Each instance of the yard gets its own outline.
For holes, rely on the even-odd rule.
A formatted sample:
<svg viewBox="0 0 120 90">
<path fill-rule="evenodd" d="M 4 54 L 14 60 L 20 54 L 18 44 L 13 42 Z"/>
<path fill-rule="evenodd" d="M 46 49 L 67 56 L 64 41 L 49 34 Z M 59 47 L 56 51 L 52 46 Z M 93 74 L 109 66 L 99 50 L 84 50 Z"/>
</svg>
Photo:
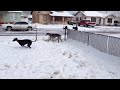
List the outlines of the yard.
<svg viewBox="0 0 120 90">
<path fill-rule="evenodd" d="M 22 39 L 26 38 L 34 40 L 34 36 L 0 36 L 0 78 L 3 79 L 119 79 L 120 77 L 120 57 L 116 57 L 99 51 L 83 43 L 68 39 L 67 41 L 59 42 L 61 43 L 54 42 L 48 41 L 50 42 L 43 40 L 47 37 L 43 36 L 39 36 L 37 42 L 33 42 L 32 47 L 31 45 L 32 48 L 30 49 L 26 47 L 22 47 L 16 42 L 12 42 L 13 38 L 18 37 L 16 38 Z"/>
</svg>

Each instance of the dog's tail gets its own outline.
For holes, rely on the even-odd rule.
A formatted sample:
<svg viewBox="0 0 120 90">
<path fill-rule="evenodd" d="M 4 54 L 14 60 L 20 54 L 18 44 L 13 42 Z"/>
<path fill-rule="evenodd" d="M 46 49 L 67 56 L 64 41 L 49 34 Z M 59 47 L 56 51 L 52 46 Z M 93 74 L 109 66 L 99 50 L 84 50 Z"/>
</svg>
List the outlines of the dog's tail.
<svg viewBox="0 0 120 90">
<path fill-rule="evenodd" d="M 31 42 L 36 42 L 37 40 L 37 36 L 36 39 L 33 41 Z"/>
<path fill-rule="evenodd" d="M 37 40 L 37 29 L 36 31 L 36 37 L 35 35 L 36 39 L 33 41 L 31 42 L 36 42 Z"/>
<path fill-rule="evenodd" d="M 37 40 L 33 41 L 31 42 L 36 42 L 38 40 L 36 39 Z"/>
</svg>

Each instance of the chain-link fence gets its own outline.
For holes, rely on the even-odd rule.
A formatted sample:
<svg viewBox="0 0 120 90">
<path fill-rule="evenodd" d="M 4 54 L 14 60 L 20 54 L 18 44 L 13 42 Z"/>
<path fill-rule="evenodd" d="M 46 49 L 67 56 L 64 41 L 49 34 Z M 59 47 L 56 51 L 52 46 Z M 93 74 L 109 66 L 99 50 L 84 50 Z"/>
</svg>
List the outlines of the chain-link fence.
<svg viewBox="0 0 120 90">
<path fill-rule="evenodd" d="M 119 56 L 120 58 L 120 38 L 116 37 L 110 36 L 99 34 L 92 33 L 88 32 L 84 32 L 78 31 L 68 30 L 68 38 L 82 42 L 88 44 L 86 45 L 90 45 L 95 48 L 101 51 L 112 55 Z"/>
</svg>

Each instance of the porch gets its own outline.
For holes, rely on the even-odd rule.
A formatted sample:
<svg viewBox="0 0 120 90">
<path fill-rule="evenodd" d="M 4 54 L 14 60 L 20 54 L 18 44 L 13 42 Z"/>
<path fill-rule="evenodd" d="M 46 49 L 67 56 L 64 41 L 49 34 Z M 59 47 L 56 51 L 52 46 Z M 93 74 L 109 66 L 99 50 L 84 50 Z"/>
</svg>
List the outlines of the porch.
<svg viewBox="0 0 120 90">
<path fill-rule="evenodd" d="M 51 23 L 54 24 L 67 24 L 69 20 L 70 21 L 73 19 L 71 17 L 67 17 L 55 16 L 51 16 Z"/>
</svg>

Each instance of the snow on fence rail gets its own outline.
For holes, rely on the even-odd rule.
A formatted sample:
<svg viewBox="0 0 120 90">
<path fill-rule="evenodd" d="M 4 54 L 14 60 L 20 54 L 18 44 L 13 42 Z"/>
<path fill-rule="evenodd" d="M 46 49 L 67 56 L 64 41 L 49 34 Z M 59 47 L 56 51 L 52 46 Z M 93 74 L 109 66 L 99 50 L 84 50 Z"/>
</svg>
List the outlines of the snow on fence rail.
<svg viewBox="0 0 120 90">
<path fill-rule="evenodd" d="M 116 56 L 120 57 L 120 38 L 116 37 L 110 36 L 99 34 L 98 34 L 87 32 L 76 31 L 68 30 L 68 38 L 76 40 L 87 44 L 88 45 L 90 45 L 95 48 L 103 52 Z"/>
</svg>

